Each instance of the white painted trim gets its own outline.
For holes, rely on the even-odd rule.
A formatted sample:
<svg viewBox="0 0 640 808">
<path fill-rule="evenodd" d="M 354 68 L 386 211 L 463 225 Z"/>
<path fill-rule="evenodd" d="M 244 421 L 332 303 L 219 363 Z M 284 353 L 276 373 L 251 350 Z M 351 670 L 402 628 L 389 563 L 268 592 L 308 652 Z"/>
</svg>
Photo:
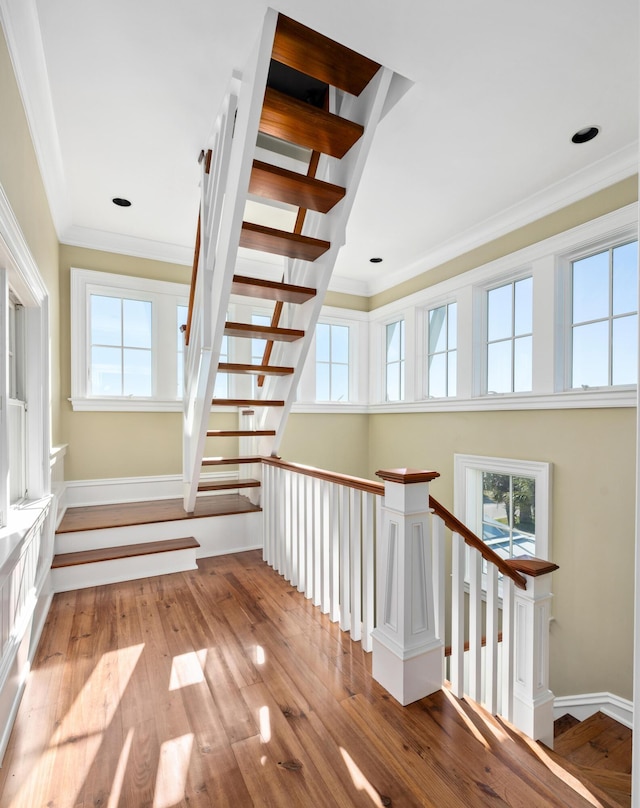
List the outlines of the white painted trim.
<svg viewBox="0 0 640 808">
<path fill-rule="evenodd" d="M 60 234 L 60 242 L 66 245 L 126 255 L 189 267 L 193 263 L 194 249 L 193 245 L 181 245 L 133 236 L 119 234 L 77 225 L 71 225 L 64 228 Z"/>
<path fill-rule="evenodd" d="M 554 703 L 554 721 L 567 713 L 582 721 L 599 711 L 600 711 L 629 728 L 633 729 L 633 702 L 608 692 L 603 692 L 556 697 Z"/>
<path fill-rule="evenodd" d="M 9 265 L 9 274 L 10 284 L 24 305 L 42 305 L 48 296 L 47 290 L 31 252 L 3 187 L 0 184 L 0 253 Z"/>
<path fill-rule="evenodd" d="M 158 476 L 80 480 L 66 481 L 66 507 L 89 506 L 177 498 L 183 498 L 183 480 L 181 475 L 163 475 Z M 202 483 L 239 479 L 239 471 L 229 471 L 227 472 L 212 472 L 201 475 L 200 479 Z M 228 493 L 230 489 L 219 493 Z M 213 492 L 207 492 L 210 497 Z"/>
</svg>

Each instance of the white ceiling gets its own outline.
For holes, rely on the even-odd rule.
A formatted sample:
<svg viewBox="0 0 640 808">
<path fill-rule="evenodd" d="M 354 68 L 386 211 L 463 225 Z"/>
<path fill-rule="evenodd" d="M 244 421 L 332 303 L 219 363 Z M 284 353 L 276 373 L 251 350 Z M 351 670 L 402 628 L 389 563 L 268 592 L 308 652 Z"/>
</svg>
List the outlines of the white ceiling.
<svg viewBox="0 0 640 808">
<path fill-rule="evenodd" d="M 638 0 L 540 0 L 525 3 L 508 0 L 288 0 L 270 1 L 277 9 L 407 77 L 414 85 L 379 125 L 335 271 L 334 289 L 371 294 L 636 172 L 638 163 Z M 196 158 L 205 144 L 232 70 L 241 70 L 259 33 L 267 0 L 0 0 L 0 18 L 8 38 L 60 241 L 190 264 L 195 236 L 199 174 Z M 590 124 L 601 127 L 600 136 L 579 147 L 569 141 L 575 131 Z M 117 195 L 133 201 L 130 209 L 117 208 L 110 200 Z M 378 266 L 368 262 L 372 255 L 385 258 Z"/>
</svg>

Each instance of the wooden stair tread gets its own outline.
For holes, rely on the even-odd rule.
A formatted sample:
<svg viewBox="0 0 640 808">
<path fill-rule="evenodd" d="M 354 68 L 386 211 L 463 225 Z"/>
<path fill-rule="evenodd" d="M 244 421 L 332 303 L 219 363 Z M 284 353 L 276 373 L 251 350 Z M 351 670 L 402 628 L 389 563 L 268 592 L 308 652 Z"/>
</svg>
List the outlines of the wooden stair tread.
<svg viewBox="0 0 640 808">
<path fill-rule="evenodd" d="M 262 461 L 260 456 L 245 456 L 243 457 L 217 457 L 203 458 L 202 465 L 212 466 L 219 465 L 253 464 L 260 464 Z"/>
<path fill-rule="evenodd" d="M 574 760 L 579 749 L 595 742 L 598 738 L 602 739 L 605 734 L 616 736 L 620 734 L 619 743 L 631 737 L 631 731 L 612 718 L 601 712 L 597 712 L 560 735 L 554 742 L 554 750 L 563 757 L 569 758 L 580 764 L 580 760 Z"/>
<path fill-rule="evenodd" d="M 249 222 L 243 222 L 240 238 L 240 247 L 284 256 L 289 258 L 310 261 L 314 261 L 326 252 L 331 247 L 330 242 Z"/>
<path fill-rule="evenodd" d="M 297 304 L 301 304 L 313 298 L 317 293 L 314 288 L 281 282 L 236 275 L 234 275 L 231 290 L 232 294 L 247 296 L 262 299 L 273 300 Z"/>
<path fill-rule="evenodd" d="M 267 436 L 273 436 L 276 434 L 276 430 L 270 429 L 261 429 L 257 430 L 208 430 L 206 434 L 209 437 L 244 437 Z"/>
<path fill-rule="evenodd" d="M 279 14 L 272 52 L 272 58 L 299 71 L 354 95 L 359 95 L 379 69 L 380 65 L 319 33 L 314 31 L 284 15 Z"/>
<path fill-rule="evenodd" d="M 212 406 L 226 406 L 249 407 L 283 407 L 285 403 L 284 400 L 268 399 L 257 399 L 223 398 L 216 398 L 218 397 L 212 399 Z"/>
<path fill-rule="evenodd" d="M 248 479 L 220 481 L 209 483 L 200 483 L 198 486 L 198 491 L 206 492 L 206 491 L 229 490 L 233 489 L 261 487 L 261 482 L 258 480 L 246 478 Z"/>
<path fill-rule="evenodd" d="M 341 159 L 359 139 L 365 130 L 363 126 L 298 100 L 276 90 L 268 87 L 265 93 L 259 128 L 261 132 L 271 136 Z"/>
<path fill-rule="evenodd" d="M 264 365 L 258 365 L 238 363 L 219 363 L 218 368 L 219 372 L 243 374 L 272 375 L 277 375 L 281 376 L 293 374 L 295 368 L 286 366 Z"/>
<path fill-rule="evenodd" d="M 345 188 L 284 168 L 260 161 L 254 160 L 249 187 L 249 193 L 262 197 L 291 204 L 301 208 L 326 213 L 330 210 L 344 197 L 346 192 Z"/>
<path fill-rule="evenodd" d="M 194 549 L 201 546 L 193 536 L 181 538 L 101 548 L 55 555 L 52 562 L 51 568 L 60 568 L 79 565 L 160 553 L 188 549 Z"/>
<path fill-rule="evenodd" d="M 580 768 L 589 779 L 601 788 L 609 793 L 616 792 L 630 797 L 631 793 L 631 783 L 632 777 L 631 773 L 621 772 L 599 768 L 581 766 Z"/>
<path fill-rule="evenodd" d="M 289 342 L 296 341 L 304 337 L 305 332 L 302 330 L 277 327 L 266 325 L 228 321 L 225 324 L 225 335 L 233 337 L 243 337 L 257 339 L 264 339 Z"/>
<path fill-rule="evenodd" d="M 581 722 L 576 718 L 568 713 L 565 714 L 554 721 L 554 738 L 558 738 L 562 734 Z"/>
</svg>

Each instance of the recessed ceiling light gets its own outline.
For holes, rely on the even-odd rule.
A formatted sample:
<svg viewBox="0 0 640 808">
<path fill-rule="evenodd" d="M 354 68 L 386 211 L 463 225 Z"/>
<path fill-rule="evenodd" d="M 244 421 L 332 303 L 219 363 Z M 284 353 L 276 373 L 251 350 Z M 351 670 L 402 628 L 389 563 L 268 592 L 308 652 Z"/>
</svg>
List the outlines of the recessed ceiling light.
<svg viewBox="0 0 640 808">
<path fill-rule="evenodd" d="M 384 260 L 380 257 L 373 257 L 369 259 L 371 263 L 380 263 Z"/>
<path fill-rule="evenodd" d="M 600 128 L 595 126 L 589 126 L 591 127 L 586 127 L 579 130 L 573 135 L 571 139 L 573 143 L 580 144 L 590 141 L 598 135 Z"/>
<path fill-rule="evenodd" d="M 122 207 L 130 207 L 132 203 L 127 199 L 117 197 L 112 199 L 112 202 L 116 205 Z"/>
</svg>

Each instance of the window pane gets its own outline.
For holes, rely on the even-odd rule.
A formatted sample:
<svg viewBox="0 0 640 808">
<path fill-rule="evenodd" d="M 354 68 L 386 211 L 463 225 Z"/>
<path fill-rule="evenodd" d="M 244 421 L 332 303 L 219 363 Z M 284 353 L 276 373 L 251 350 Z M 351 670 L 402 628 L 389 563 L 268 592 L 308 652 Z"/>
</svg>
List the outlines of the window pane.
<svg viewBox="0 0 640 808">
<path fill-rule="evenodd" d="M 91 345 L 121 345 L 122 334 L 121 327 L 121 299 L 119 298 L 96 295 L 91 295 Z"/>
<path fill-rule="evenodd" d="M 493 343 L 488 345 L 487 374 L 487 392 L 492 393 L 506 393 L 512 391 L 511 367 L 511 349 L 512 343 L 509 339 L 508 341 Z"/>
<path fill-rule="evenodd" d="M 637 380 L 637 315 L 632 315 L 615 319 L 613 323 L 612 370 L 612 385 L 629 384 L 635 384 Z"/>
<path fill-rule="evenodd" d="M 513 525 L 514 529 L 531 534 L 535 534 L 535 482 L 534 478 L 513 476 L 512 481 L 513 515 Z"/>
<path fill-rule="evenodd" d="M 386 400 L 393 401 L 401 400 L 401 380 L 400 376 L 401 372 L 401 367 L 400 363 L 392 363 L 387 366 L 386 379 Z"/>
<path fill-rule="evenodd" d="M 216 374 L 214 389 L 214 397 L 224 398 L 228 397 L 229 377 L 227 373 L 223 373 Z"/>
<path fill-rule="evenodd" d="M 449 349 L 455 349 L 457 346 L 457 303 L 453 303 L 448 305 L 448 345 Z"/>
<path fill-rule="evenodd" d="M 450 351 L 448 357 L 448 395 L 454 398 L 457 394 L 457 351 Z"/>
<path fill-rule="evenodd" d="M 429 363 L 428 392 L 430 397 L 445 397 L 447 394 L 447 379 L 446 354 L 442 353 L 429 357 Z"/>
<path fill-rule="evenodd" d="M 386 344 L 387 348 L 386 357 L 387 362 L 395 362 L 401 360 L 402 344 L 402 331 L 403 321 L 397 321 L 386 326 Z"/>
<path fill-rule="evenodd" d="M 509 508 L 510 476 L 505 474 L 482 472 L 483 499 L 482 506 L 482 516 L 483 522 L 491 523 L 493 522 L 508 526 L 510 522 Z M 496 538 L 501 533 L 495 532 Z"/>
<path fill-rule="evenodd" d="M 431 354 L 444 351 L 447 349 L 446 306 L 442 306 L 432 310 L 429 313 L 429 343 L 428 352 Z"/>
<path fill-rule="evenodd" d="M 178 305 L 177 308 L 177 340 L 178 350 L 182 350 L 184 346 L 184 334 L 181 330 L 181 326 L 185 325 L 186 327 L 188 312 L 188 306 Z"/>
<path fill-rule="evenodd" d="M 573 329 L 573 354 L 572 387 L 591 386 L 603 386 L 608 384 L 609 320 L 582 326 L 578 326 Z"/>
<path fill-rule="evenodd" d="M 123 394 L 134 396 L 152 396 L 152 383 L 151 352 L 146 350 L 124 349 L 124 373 Z"/>
<path fill-rule="evenodd" d="M 330 360 L 330 328 L 328 324 L 317 323 L 316 328 L 316 361 L 329 362 Z"/>
<path fill-rule="evenodd" d="M 326 401 L 330 400 L 330 367 L 329 363 L 317 363 L 316 368 L 316 400 L 322 401 Z"/>
<path fill-rule="evenodd" d="M 94 346 L 91 351 L 91 395 L 118 396 L 122 395 L 122 353 L 120 348 L 96 347 Z"/>
<path fill-rule="evenodd" d="M 573 263 L 573 323 L 579 323 L 609 316 L 609 252 L 607 251 L 580 260 Z"/>
<path fill-rule="evenodd" d="M 146 301 L 132 300 L 125 299 L 122 301 L 123 307 L 123 345 L 132 348 L 140 348 L 151 349 L 151 317 L 152 307 L 150 302 Z"/>
<path fill-rule="evenodd" d="M 613 315 L 637 311 L 638 281 L 638 242 L 629 243 L 613 249 Z"/>
<path fill-rule="evenodd" d="M 348 364 L 349 360 L 349 327 L 338 325 L 331 325 L 331 361 L 339 363 Z"/>
<path fill-rule="evenodd" d="M 512 294 L 513 284 L 506 285 L 489 291 L 487 297 L 488 341 L 492 341 L 509 337 L 513 335 L 512 318 Z"/>
<path fill-rule="evenodd" d="M 333 364 L 331 367 L 331 401 L 348 401 L 349 397 L 349 379 L 348 366 L 343 364 Z"/>
<path fill-rule="evenodd" d="M 532 390 L 532 336 L 516 338 L 514 341 L 514 381 L 513 392 L 524 392 Z"/>
<path fill-rule="evenodd" d="M 515 282 L 515 297 L 514 310 L 515 314 L 514 335 L 527 334 L 532 333 L 532 302 L 533 280 L 531 277 Z"/>
</svg>

